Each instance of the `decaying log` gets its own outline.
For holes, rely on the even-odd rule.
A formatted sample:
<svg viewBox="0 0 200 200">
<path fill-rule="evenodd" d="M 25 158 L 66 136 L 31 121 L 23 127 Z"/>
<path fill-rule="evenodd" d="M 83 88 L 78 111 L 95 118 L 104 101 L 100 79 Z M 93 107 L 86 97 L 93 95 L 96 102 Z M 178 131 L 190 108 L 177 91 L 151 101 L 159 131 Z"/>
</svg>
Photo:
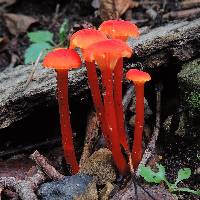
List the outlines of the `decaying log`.
<svg viewBox="0 0 200 200">
<path fill-rule="evenodd" d="M 56 82 L 55 73 L 51 70 L 45 69 L 40 66 L 38 66 L 33 77 L 33 79 L 24 91 L 24 87 L 32 69 L 32 66 L 20 66 L 13 69 L 8 69 L 3 71 L 0 75 L 0 129 L 7 127 L 17 121 L 20 120 L 33 113 L 35 109 L 42 107 L 47 107 L 56 104 Z M 137 40 L 130 40 L 129 43 L 134 50 L 134 54 L 133 59 L 129 59 L 129 64 L 125 66 L 126 70 L 133 66 L 131 64 L 141 65 L 152 68 L 161 67 L 165 65 L 186 61 L 200 54 L 200 18 L 192 21 L 187 21 L 174 24 L 168 24 L 168 25 L 150 30 L 150 32 L 143 35 Z M 69 93 L 71 98 L 77 98 L 84 101 L 85 98 L 89 95 L 89 91 L 87 83 L 86 71 L 84 67 L 79 70 L 72 71 L 69 76 Z"/>
</svg>

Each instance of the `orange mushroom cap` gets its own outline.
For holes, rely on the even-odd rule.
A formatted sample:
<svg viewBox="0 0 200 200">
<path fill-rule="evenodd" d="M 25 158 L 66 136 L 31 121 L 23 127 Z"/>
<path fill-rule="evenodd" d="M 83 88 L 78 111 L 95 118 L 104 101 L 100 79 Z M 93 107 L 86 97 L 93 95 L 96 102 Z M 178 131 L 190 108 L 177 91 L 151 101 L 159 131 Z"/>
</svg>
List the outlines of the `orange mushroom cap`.
<svg viewBox="0 0 200 200">
<path fill-rule="evenodd" d="M 111 67 L 109 68 L 114 69 L 115 66 L 118 59 L 122 57 L 131 57 L 132 53 L 132 49 L 125 43 L 120 40 L 114 39 L 109 39 L 107 40 L 101 41 L 93 44 L 91 45 L 86 49 L 85 50 L 83 54 L 84 59 L 89 62 L 96 61 L 100 68 L 102 69 L 106 67 Z"/>
<path fill-rule="evenodd" d="M 79 68 L 81 65 L 81 61 L 80 57 L 77 53 L 77 52 L 71 49 L 61 48 L 56 48 L 58 49 L 54 49 L 53 51 L 48 53 L 45 57 L 42 64 L 44 67 L 58 69 L 56 70 L 69 69 L 67 70 L 74 68 Z"/>
<path fill-rule="evenodd" d="M 126 77 L 126 78 L 132 81 L 136 84 L 143 84 L 148 81 L 152 79 L 151 78 L 150 75 L 146 72 L 141 71 L 136 69 L 131 69 L 127 72 Z"/>
<path fill-rule="evenodd" d="M 119 20 L 109 20 L 104 22 L 100 25 L 99 30 L 104 33 L 113 39 L 120 39 L 124 41 L 125 41 L 129 38 L 127 37 L 138 37 L 139 35 L 139 31 L 137 26 L 129 21 Z"/>
<path fill-rule="evenodd" d="M 92 44 L 100 41 L 105 40 L 107 39 L 106 35 L 99 31 L 100 30 L 92 29 L 82 29 L 73 34 L 70 39 L 70 47 L 68 48 L 73 48 L 78 47 L 82 49 L 85 49 Z"/>
</svg>

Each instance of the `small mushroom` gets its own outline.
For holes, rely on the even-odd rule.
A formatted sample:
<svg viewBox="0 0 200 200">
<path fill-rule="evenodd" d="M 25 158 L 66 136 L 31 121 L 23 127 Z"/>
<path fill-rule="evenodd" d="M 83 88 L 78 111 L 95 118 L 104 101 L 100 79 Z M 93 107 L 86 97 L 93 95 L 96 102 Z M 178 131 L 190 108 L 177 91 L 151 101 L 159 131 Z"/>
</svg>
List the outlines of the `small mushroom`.
<svg viewBox="0 0 200 200">
<path fill-rule="evenodd" d="M 72 130 L 70 122 L 70 114 L 68 102 L 68 71 L 73 68 L 79 68 L 81 64 L 81 60 L 78 54 L 73 50 L 69 49 L 60 48 L 54 50 L 46 55 L 43 62 L 43 66 L 49 68 L 54 68 L 57 73 L 57 78 L 58 100 L 59 105 L 60 121 L 62 138 L 62 142 L 64 151 L 65 160 L 70 164 L 71 168 L 73 174 L 76 174 L 79 170 L 78 162 L 77 162 L 73 143 L 72 134 Z"/>
<path fill-rule="evenodd" d="M 99 87 L 98 79 L 96 71 L 95 63 L 93 62 L 89 62 L 85 61 L 86 65 L 87 71 L 88 80 L 92 96 L 95 109 L 97 113 L 98 118 L 100 122 L 101 129 L 103 133 L 106 143 L 108 147 L 110 146 L 109 137 L 109 130 L 105 119 L 104 108 L 103 104 Z M 101 32 L 95 29 L 82 29 L 73 34 L 70 39 L 70 48 L 72 48 L 79 47 L 83 53 L 85 49 L 92 44 L 107 39 L 106 35 L 105 35 Z"/>
<path fill-rule="evenodd" d="M 123 41 L 127 41 L 128 37 L 132 37 L 136 38 L 139 37 L 139 31 L 137 26 L 131 22 L 130 21 L 118 20 L 109 20 L 104 22 L 100 25 L 99 30 L 105 34 L 109 37 L 113 39 L 119 39 Z"/>
<path fill-rule="evenodd" d="M 126 151 L 129 151 L 129 147 L 127 141 L 125 128 L 124 123 L 124 115 L 122 101 L 122 91 L 123 71 L 123 58 L 120 58 L 118 61 L 114 70 L 114 97 L 115 105 L 117 116 L 118 124 L 120 135 L 120 141 Z M 125 42 L 127 41 L 128 37 L 132 37 L 137 38 L 139 35 L 139 31 L 136 25 L 128 21 L 120 20 L 109 20 L 104 22 L 100 25 L 99 30 L 105 34 L 109 37 L 113 39 L 119 39 Z"/>
<path fill-rule="evenodd" d="M 111 149 L 115 163 L 117 167 L 122 174 L 126 173 L 128 169 L 128 166 L 124 157 L 121 151 L 120 144 L 119 132 L 118 128 L 114 101 L 113 96 L 113 71 L 119 58 L 124 57 L 130 57 L 132 53 L 131 47 L 130 49 L 127 44 L 119 40 L 105 40 L 93 44 L 86 49 L 83 55 L 84 59 L 88 62 L 92 62 L 96 61 L 101 71 L 102 75 L 102 82 L 105 89 L 104 102 L 105 114 L 105 118 L 107 121 L 110 131 Z"/>
<path fill-rule="evenodd" d="M 151 80 L 151 78 L 149 74 L 145 72 L 135 69 L 131 69 L 127 72 L 126 77 L 127 79 L 133 81 L 135 86 L 136 96 L 136 115 L 135 119 L 134 138 L 132 151 L 132 155 L 133 167 L 135 170 L 138 166 L 141 160 L 142 156 L 142 136 L 144 121 L 144 85 L 147 81 Z"/>
</svg>

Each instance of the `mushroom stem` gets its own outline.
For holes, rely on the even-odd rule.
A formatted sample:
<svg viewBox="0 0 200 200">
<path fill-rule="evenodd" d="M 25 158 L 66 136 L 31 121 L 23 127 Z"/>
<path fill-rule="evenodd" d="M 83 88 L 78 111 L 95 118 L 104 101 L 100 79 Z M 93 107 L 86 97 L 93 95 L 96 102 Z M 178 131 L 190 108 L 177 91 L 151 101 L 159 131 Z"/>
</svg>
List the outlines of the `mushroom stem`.
<svg viewBox="0 0 200 200">
<path fill-rule="evenodd" d="M 124 115 L 122 101 L 122 90 L 123 72 L 123 58 L 120 58 L 117 63 L 114 69 L 114 95 L 115 107 L 117 119 L 119 131 L 120 144 L 121 143 L 125 150 L 129 152 L 129 147 L 127 142 L 126 133 L 124 125 Z"/>
<path fill-rule="evenodd" d="M 138 166 L 141 160 L 142 156 L 142 138 L 144 119 L 144 84 L 135 84 L 136 100 L 136 115 L 135 120 L 134 137 L 132 152 L 132 154 L 133 166 L 135 170 Z"/>
<path fill-rule="evenodd" d="M 104 102 L 105 110 L 105 117 L 108 123 L 108 126 L 110 130 L 110 133 L 111 149 L 114 161 L 117 167 L 122 174 L 124 174 L 127 172 L 128 168 L 128 166 L 124 157 L 121 151 L 120 144 L 118 129 L 117 125 L 117 121 L 116 117 L 114 101 L 113 96 L 113 83 L 112 72 L 110 68 L 108 67 L 107 67 L 102 70 L 102 79 L 103 85 L 105 88 Z"/>
<path fill-rule="evenodd" d="M 85 61 L 86 65 L 87 71 L 88 80 L 92 96 L 94 105 L 96 110 L 98 119 L 100 122 L 100 124 L 103 135 L 104 136 L 107 147 L 110 148 L 110 144 L 109 135 L 110 129 L 109 131 L 108 126 L 105 119 L 105 115 L 104 108 L 101 96 L 99 87 L 97 74 L 95 64 L 94 62 L 89 62 Z"/>
<path fill-rule="evenodd" d="M 79 167 L 76 158 L 75 151 L 72 138 L 72 130 L 70 122 L 70 114 L 68 102 L 68 70 L 56 70 L 57 74 L 57 78 L 58 98 L 59 108 L 60 118 L 61 132 L 62 136 L 62 140 L 64 151 L 64 155 L 66 162 L 68 162 L 70 164 L 72 172 L 72 174 L 76 174 L 79 170 Z"/>
</svg>

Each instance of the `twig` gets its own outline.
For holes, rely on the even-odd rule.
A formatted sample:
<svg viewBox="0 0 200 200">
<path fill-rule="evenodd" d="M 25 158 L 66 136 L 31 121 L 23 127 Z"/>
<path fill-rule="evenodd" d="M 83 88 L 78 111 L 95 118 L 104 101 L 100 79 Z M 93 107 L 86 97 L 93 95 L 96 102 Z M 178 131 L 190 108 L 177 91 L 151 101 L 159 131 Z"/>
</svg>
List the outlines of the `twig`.
<svg viewBox="0 0 200 200">
<path fill-rule="evenodd" d="M 91 111 L 89 115 L 88 120 L 86 131 L 86 137 L 85 139 L 83 152 L 80 161 L 80 167 L 82 166 L 91 154 L 93 149 L 99 138 L 98 129 L 99 131 L 99 122 L 97 118 L 96 112 L 95 111 Z"/>
<path fill-rule="evenodd" d="M 38 187 L 38 186 L 46 180 L 46 178 L 42 171 L 38 170 L 36 171 L 38 172 L 31 177 L 28 177 L 24 180 L 18 180 L 14 177 L 1 177 L 0 180 L 0 188 L 4 189 L 7 188 L 13 190 L 17 192 L 21 200 L 39 200 L 34 192 Z"/>
<path fill-rule="evenodd" d="M 162 86 L 160 83 L 157 87 L 156 85 L 156 103 L 157 101 L 156 108 L 156 124 L 154 129 L 153 134 L 149 143 L 144 153 L 141 161 L 136 172 L 136 177 L 139 177 L 139 169 L 141 165 L 146 165 L 146 164 L 155 152 L 156 143 L 158 136 L 160 128 L 160 117 L 161 109 L 160 111 L 161 105 L 161 96 Z"/>
<path fill-rule="evenodd" d="M 32 80 L 33 78 L 33 76 L 36 70 L 37 64 L 38 66 L 41 57 L 43 53 L 43 51 L 41 51 L 38 57 L 37 58 L 37 59 L 34 65 L 33 66 L 33 67 L 29 76 L 24 86 L 24 90 L 26 90 L 26 89 Z"/>
<path fill-rule="evenodd" d="M 61 174 L 54 168 L 54 167 L 49 164 L 47 158 L 42 155 L 36 150 L 33 154 L 30 155 L 30 157 L 41 169 L 50 179 L 57 180 L 61 179 L 65 176 Z"/>
</svg>

